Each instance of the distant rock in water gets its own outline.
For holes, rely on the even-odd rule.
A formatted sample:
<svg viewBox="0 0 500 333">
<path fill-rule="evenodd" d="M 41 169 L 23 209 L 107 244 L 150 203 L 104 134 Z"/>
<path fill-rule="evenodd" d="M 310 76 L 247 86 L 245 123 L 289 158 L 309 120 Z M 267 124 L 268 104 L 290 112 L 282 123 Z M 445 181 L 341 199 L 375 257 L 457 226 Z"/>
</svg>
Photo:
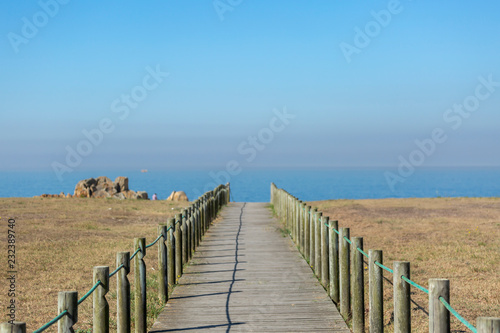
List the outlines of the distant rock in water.
<svg viewBox="0 0 500 333">
<path fill-rule="evenodd" d="M 74 193 L 73 197 L 105 198 L 128 199 L 148 199 L 148 194 L 143 191 L 138 191 L 136 192 L 129 190 L 127 177 L 117 177 L 114 182 L 107 177 L 102 176 L 95 179 L 91 178 L 79 181 L 75 187 Z"/>
<path fill-rule="evenodd" d="M 173 191 L 170 196 L 165 200 L 169 201 L 189 201 L 187 196 L 184 191 Z"/>
</svg>

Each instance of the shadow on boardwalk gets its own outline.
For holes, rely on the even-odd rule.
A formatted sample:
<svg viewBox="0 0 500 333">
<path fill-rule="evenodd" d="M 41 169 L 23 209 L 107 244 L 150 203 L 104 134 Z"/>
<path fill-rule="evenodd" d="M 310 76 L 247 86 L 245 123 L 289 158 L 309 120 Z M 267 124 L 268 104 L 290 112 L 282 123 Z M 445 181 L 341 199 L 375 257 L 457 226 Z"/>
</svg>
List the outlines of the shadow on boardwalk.
<svg viewBox="0 0 500 333">
<path fill-rule="evenodd" d="M 288 238 L 284 238 L 278 230 L 277 221 L 271 217 L 271 213 L 264 203 L 232 203 L 222 211 L 222 218 L 209 230 L 163 311 L 152 328 L 151 333 L 192 331 L 231 332 L 349 332 L 338 311 Z"/>
</svg>

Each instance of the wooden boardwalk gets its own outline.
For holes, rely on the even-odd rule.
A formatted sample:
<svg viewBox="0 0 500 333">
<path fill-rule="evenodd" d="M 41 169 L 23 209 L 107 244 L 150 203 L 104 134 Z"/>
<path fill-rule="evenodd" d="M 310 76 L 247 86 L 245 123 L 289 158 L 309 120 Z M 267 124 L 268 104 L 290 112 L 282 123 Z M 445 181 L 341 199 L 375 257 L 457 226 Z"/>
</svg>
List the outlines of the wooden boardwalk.
<svg viewBox="0 0 500 333">
<path fill-rule="evenodd" d="M 231 203 L 222 210 L 221 216 L 209 230 L 191 262 L 187 267 L 165 308 L 149 333 L 172 332 L 350 332 L 331 300 L 289 238 L 282 235 L 278 228 L 278 223 L 271 215 L 266 203 Z"/>
</svg>

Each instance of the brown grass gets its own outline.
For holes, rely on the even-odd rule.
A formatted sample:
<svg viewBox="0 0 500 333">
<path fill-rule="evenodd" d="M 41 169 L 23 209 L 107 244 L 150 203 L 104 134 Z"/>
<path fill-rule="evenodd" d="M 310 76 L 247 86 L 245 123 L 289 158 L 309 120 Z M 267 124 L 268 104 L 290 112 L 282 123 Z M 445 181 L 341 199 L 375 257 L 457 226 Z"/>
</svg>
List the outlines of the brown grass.
<svg viewBox="0 0 500 333">
<path fill-rule="evenodd" d="M 116 268 L 116 253 L 120 251 L 133 251 L 133 237 L 146 237 L 147 245 L 157 238 L 157 225 L 166 222 L 167 218 L 180 211 L 189 203 L 175 203 L 163 201 L 122 200 L 105 199 L 24 198 L 0 198 L 0 215 L 2 223 L 2 248 L 6 259 L 7 247 L 7 218 L 16 218 L 16 255 L 18 272 L 17 283 L 17 307 L 16 319 L 27 322 L 27 331 L 34 331 L 57 315 L 57 295 L 59 291 L 77 290 L 80 299 L 92 286 L 92 267 L 97 266 L 110 266 L 110 272 Z M 148 297 L 150 312 L 157 312 L 160 306 L 156 296 L 157 247 L 153 246 L 145 259 L 149 286 L 153 290 Z M 90 296 L 79 308 L 79 321 L 75 328 L 85 331 L 92 328 L 92 299 Z M 116 278 L 111 278 L 108 296 L 111 316 L 111 328 L 115 331 L 116 309 Z M 2 283 L 0 302 L 3 309 L 9 300 L 7 293 L 7 285 Z M 45 332 L 54 332 L 58 330 L 56 325 Z M 128 276 L 133 286 L 133 271 Z M 153 322 L 152 317 L 148 319 L 149 328 Z"/>
<path fill-rule="evenodd" d="M 351 236 L 363 236 L 365 252 L 369 249 L 378 249 L 383 250 L 385 265 L 392 268 L 392 261 L 410 261 L 411 279 L 427 289 L 429 278 L 446 278 L 450 280 L 451 294 L 450 305 L 475 327 L 476 318 L 482 316 L 500 317 L 500 198 L 436 198 L 429 199 L 338 200 L 314 202 L 311 205 L 331 218 L 339 220 L 339 227 L 350 227 Z M 412 286 L 412 332 L 428 332 L 428 295 Z M 392 314 L 392 286 L 387 280 L 384 284 L 384 316 L 387 332 L 393 332 Z M 452 316 L 452 332 L 470 332 Z M 392 274 L 385 272 L 384 276 L 392 282 Z"/>
</svg>

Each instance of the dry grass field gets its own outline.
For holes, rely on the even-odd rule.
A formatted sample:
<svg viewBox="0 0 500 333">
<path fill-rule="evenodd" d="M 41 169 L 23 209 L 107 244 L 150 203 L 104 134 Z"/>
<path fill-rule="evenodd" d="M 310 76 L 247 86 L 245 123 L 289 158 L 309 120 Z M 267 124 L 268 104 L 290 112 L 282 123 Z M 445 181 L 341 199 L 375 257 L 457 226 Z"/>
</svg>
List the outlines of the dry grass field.
<svg viewBox="0 0 500 333">
<path fill-rule="evenodd" d="M 16 256 L 18 268 L 17 291 L 17 320 L 26 321 L 28 332 L 37 329 L 57 315 L 57 295 L 59 291 L 77 290 L 80 299 L 92 286 L 92 267 L 97 266 L 110 266 L 110 272 L 116 268 L 116 253 L 120 251 L 133 251 L 133 237 L 146 237 L 147 245 L 157 238 L 157 225 L 166 222 L 167 218 L 179 212 L 189 203 L 175 203 L 164 201 L 134 200 L 58 198 L 0 198 L 0 215 L 2 223 L 2 247 L 5 258 L 2 264 L 6 272 L 7 254 L 7 218 L 16 218 Z M 157 247 L 153 246 L 146 256 L 148 287 L 152 292 L 148 293 L 148 311 L 152 314 L 147 323 L 150 327 L 161 306 L 157 300 L 156 270 L 157 266 Z M 79 322 L 75 327 L 82 332 L 90 331 L 92 327 L 92 297 L 88 297 L 79 308 Z M 111 316 L 111 331 L 116 331 L 116 278 L 111 278 L 108 296 Z M 6 284 L 2 283 L 0 294 L 0 303 L 3 309 L 8 301 Z M 57 325 L 54 325 L 45 332 L 57 332 Z M 128 277 L 133 285 L 133 269 Z"/>
<path fill-rule="evenodd" d="M 351 228 L 351 236 L 364 236 L 364 249 L 380 249 L 384 251 L 384 263 L 391 268 L 394 260 L 411 261 L 411 279 L 425 287 L 429 278 L 439 277 L 451 279 L 451 305 L 474 325 L 477 316 L 500 316 L 500 199 L 450 198 L 429 199 L 337 200 L 311 203 L 331 218 L 339 220 L 340 226 Z M 133 237 L 146 237 L 147 244 L 156 239 L 156 226 L 189 204 L 157 201 L 94 199 L 22 198 L 0 198 L 2 247 L 5 258 L 1 267 L 6 267 L 7 218 L 16 218 L 18 278 L 17 283 L 17 319 L 27 322 L 28 332 L 37 329 L 57 314 L 57 292 L 65 290 L 77 290 L 80 297 L 92 287 L 92 266 L 105 265 L 115 268 L 116 252 L 121 251 L 132 251 Z M 156 296 L 157 249 L 155 245 L 146 256 L 148 283 L 148 310 L 154 317 L 161 308 Z M 427 332 L 427 295 L 412 287 L 413 332 Z M 92 298 L 81 304 L 78 328 L 83 333 L 91 330 Z M 385 319 L 387 332 L 392 332 L 392 291 L 390 283 L 385 282 Z M 109 298 L 111 318 L 115 318 L 116 298 L 116 279 L 112 278 Z M 6 283 L 1 285 L 0 302 L 3 308 L 8 300 Z M 452 318 L 453 332 L 469 332 L 466 328 Z M 111 320 L 111 331 L 115 331 L 115 321 Z M 134 274 L 128 274 L 132 284 Z M 387 272 L 386 277 L 392 281 L 392 276 Z M 148 322 L 150 326 L 153 321 L 152 316 Z M 48 332 L 57 331 L 52 327 Z"/>
<path fill-rule="evenodd" d="M 427 288 L 429 278 L 445 278 L 450 280 L 450 304 L 467 320 L 475 326 L 476 317 L 483 316 L 500 317 L 500 198 L 433 198 L 427 199 L 339 200 L 325 201 L 309 203 L 330 218 L 339 220 L 339 227 L 349 227 L 351 236 L 363 237 L 365 251 L 372 249 L 383 250 L 384 264 L 392 269 L 392 261 L 410 261 L 411 280 Z M 412 286 L 411 290 L 412 304 L 412 332 L 428 332 L 428 295 Z M 384 286 L 384 318 L 387 332 L 393 332 L 392 317 L 392 285 L 386 280 Z M 471 332 L 452 316 L 452 332 Z M 386 271 L 383 275 L 392 282 L 392 275 Z M 365 281 L 369 281 L 366 274 Z"/>
</svg>

